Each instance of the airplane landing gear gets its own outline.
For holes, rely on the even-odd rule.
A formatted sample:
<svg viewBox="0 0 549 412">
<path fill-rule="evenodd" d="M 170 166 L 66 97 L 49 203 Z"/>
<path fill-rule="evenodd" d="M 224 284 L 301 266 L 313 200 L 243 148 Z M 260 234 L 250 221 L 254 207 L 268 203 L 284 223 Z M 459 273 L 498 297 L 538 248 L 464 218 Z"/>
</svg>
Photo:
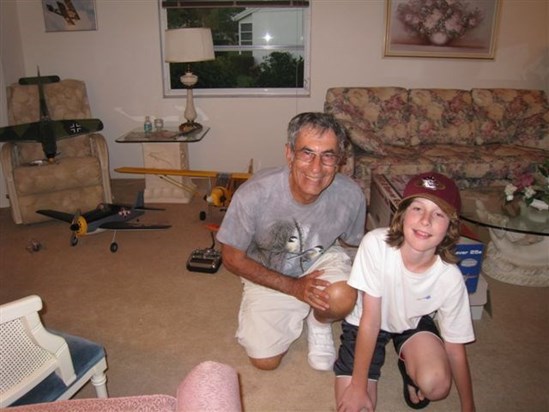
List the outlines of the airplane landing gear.
<svg viewBox="0 0 549 412">
<path fill-rule="evenodd" d="M 115 242 L 116 232 L 117 234 L 116 229 L 113 234 L 113 237 L 110 246 L 110 250 L 112 253 L 116 253 L 118 249 L 118 245 L 116 241 Z"/>
</svg>

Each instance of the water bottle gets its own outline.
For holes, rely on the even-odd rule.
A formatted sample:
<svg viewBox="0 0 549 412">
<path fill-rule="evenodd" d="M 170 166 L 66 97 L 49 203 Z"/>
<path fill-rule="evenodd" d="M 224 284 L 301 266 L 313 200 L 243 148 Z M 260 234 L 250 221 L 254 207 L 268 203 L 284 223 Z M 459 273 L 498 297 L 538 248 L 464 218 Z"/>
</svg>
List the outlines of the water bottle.
<svg viewBox="0 0 549 412">
<path fill-rule="evenodd" d="M 146 116 L 145 118 L 144 125 L 144 131 L 145 133 L 149 133 L 152 132 L 152 127 L 153 127 L 152 123 L 150 119 L 150 116 Z"/>
</svg>

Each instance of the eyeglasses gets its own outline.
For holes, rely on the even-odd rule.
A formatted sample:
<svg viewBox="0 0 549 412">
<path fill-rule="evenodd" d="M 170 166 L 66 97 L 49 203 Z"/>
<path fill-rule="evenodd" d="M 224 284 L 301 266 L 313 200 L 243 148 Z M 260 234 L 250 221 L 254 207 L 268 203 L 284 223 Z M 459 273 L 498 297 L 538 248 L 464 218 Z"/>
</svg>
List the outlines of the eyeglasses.
<svg viewBox="0 0 549 412">
<path fill-rule="evenodd" d="M 308 149 L 304 148 L 294 152 L 297 159 L 305 163 L 312 163 L 316 156 L 320 156 L 320 160 L 323 165 L 328 166 L 332 166 L 332 167 L 337 165 L 340 159 L 340 155 L 332 152 L 328 152 L 318 153 Z"/>
</svg>

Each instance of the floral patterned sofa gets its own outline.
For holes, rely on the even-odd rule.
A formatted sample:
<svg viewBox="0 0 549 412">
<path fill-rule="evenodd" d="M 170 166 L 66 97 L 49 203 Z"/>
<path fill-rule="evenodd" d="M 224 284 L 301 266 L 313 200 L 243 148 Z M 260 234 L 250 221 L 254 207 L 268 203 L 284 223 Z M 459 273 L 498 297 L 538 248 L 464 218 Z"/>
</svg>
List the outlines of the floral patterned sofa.
<svg viewBox="0 0 549 412">
<path fill-rule="evenodd" d="M 409 175 L 434 170 L 453 177 L 461 188 L 503 185 L 526 172 L 534 172 L 538 164 L 549 158 L 549 106 L 545 92 L 538 90 L 501 89 L 409 89 L 398 87 L 337 87 L 328 89 L 324 106 L 325 112 L 332 113 L 347 129 L 350 142 L 347 161 L 340 170 L 355 179 L 362 187 L 368 199 L 372 175 L 376 174 L 395 175 Z"/>
</svg>

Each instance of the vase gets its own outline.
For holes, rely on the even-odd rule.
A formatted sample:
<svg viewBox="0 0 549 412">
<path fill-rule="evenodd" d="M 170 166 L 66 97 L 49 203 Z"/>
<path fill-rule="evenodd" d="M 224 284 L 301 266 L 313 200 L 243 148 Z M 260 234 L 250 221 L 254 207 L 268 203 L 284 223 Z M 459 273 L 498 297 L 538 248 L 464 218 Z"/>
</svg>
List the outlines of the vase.
<svg viewBox="0 0 549 412">
<path fill-rule="evenodd" d="M 505 200 L 502 206 L 502 211 L 508 216 L 512 217 L 516 217 L 520 215 L 521 210 L 520 203 L 520 199 L 519 199 L 515 197 L 515 198 L 510 201 Z"/>
<path fill-rule="evenodd" d="M 428 39 L 431 44 L 437 46 L 443 46 L 447 44 L 450 40 L 450 38 L 446 33 L 442 32 L 435 32 L 430 35 Z"/>
</svg>

